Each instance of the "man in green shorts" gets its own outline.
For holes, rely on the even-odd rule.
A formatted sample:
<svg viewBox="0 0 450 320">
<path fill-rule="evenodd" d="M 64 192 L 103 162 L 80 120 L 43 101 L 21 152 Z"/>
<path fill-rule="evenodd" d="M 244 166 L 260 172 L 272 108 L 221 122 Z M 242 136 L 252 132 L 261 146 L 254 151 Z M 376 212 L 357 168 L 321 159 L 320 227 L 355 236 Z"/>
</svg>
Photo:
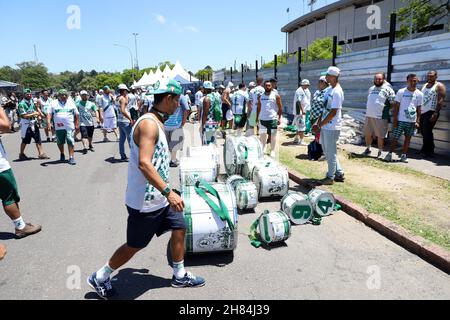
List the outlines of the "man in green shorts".
<svg viewBox="0 0 450 320">
<path fill-rule="evenodd" d="M 19 207 L 20 197 L 19 195 L 16 181 L 10 165 L 6 157 L 6 153 L 0 140 L 0 200 L 8 217 L 12 220 L 15 228 L 15 235 L 18 240 L 37 233 L 41 231 L 41 226 L 37 225 L 36 226 L 25 222 L 21 215 Z M 0 108 L 0 132 L 9 132 L 11 126 L 8 118 L 2 106 Z M 0 261 L 6 250 L 4 247 L 0 249 Z"/>
<path fill-rule="evenodd" d="M 273 91 L 272 83 L 270 81 L 266 81 L 264 86 L 265 90 L 264 94 L 261 95 L 258 100 L 257 119 L 257 123 L 260 119 L 260 136 L 261 142 L 263 146 L 263 150 L 265 150 L 268 138 L 268 134 L 270 133 L 271 152 L 270 154 L 273 159 L 276 155 L 275 152 L 277 140 L 277 133 L 278 127 L 281 123 L 282 112 L 283 112 L 281 97 L 277 92 Z"/>
<path fill-rule="evenodd" d="M 67 142 L 70 157 L 69 162 L 70 165 L 76 165 L 74 158 L 74 131 L 79 125 L 79 113 L 75 104 L 72 100 L 68 100 L 68 95 L 67 91 L 63 89 L 58 92 L 58 99 L 52 103 L 50 112 L 47 117 L 47 121 L 49 126 L 51 125 L 51 117 L 53 116 L 55 127 L 58 147 L 61 154 L 60 159 L 61 163 L 65 161 L 64 146 Z"/>
<path fill-rule="evenodd" d="M 80 121 L 80 129 L 83 146 L 83 154 L 87 154 L 89 145 L 89 151 L 94 152 L 94 148 L 92 144 L 95 129 L 93 117 L 93 113 L 95 114 L 97 119 L 99 119 L 99 115 L 97 107 L 94 103 L 88 100 L 89 96 L 87 91 L 84 90 L 80 92 L 81 100 L 76 103 L 77 108 L 79 113 Z"/>
</svg>

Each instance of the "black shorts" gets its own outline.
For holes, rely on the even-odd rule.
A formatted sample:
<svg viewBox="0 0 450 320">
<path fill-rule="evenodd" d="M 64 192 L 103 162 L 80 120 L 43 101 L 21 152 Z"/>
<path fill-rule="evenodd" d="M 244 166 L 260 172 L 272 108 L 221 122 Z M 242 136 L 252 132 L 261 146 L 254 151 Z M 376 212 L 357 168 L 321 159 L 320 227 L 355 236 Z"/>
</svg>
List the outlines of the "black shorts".
<svg viewBox="0 0 450 320">
<path fill-rule="evenodd" d="M 25 138 L 22 139 L 22 143 L 26 145 L 27 145 L 31 144 L 31 140 L 33 139 L 37 145 L 42 143 L 39 128 L 36 123 L 34 132 L 33 132 L 31 127 L 28 128 L 26 132 Z"/>
<path fill-rule="evenodd" d="M 222 110 L 223 116 L 222 121 L 228 121 L 227 118 L 227 114 L 230 109 L 230 107 L 226 104 L 222 104 Z"/>
<path fill-rule="evenodd" d="M 80 131 L 82 139 L 84 139 L 93 138 L 95 127 L 93 126 L 80 126 Z"/>
<path fill-rule="evenodd" d="M 182 213 L 173 212 L 170 206 L 169 206 L 158 211 L 150 213 L 142 213 L 137 210 L 127 207 L 129 215 L 128 219 L 127 236 L 127 245 L 132 248 L 139 249 L 143 249 L 148 246 L 155 235 L 159 237 L 167 232 L 174 230 L 186 230 L 187 227 L 185 219 Z"/>
</svg>

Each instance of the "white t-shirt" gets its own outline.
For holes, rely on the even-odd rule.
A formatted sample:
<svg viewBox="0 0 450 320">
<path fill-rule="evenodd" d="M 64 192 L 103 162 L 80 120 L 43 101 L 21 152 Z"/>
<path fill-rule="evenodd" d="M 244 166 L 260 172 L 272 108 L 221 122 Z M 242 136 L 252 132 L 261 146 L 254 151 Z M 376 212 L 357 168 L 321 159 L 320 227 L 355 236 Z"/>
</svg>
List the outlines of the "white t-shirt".
<svg viewBox="0 0 450 320">
<path fill-rule="evenodd" d="M 311 93 L 309 89 L 304 90 L 301 86 L 295 93 L 295 97 L 293 111 L 294 116 L 298 116 L 301 115 L 297 113 L 297 102 L 300 102 L 303 107 L 305 113 L 310 111 L 311 109 Z"/>
<path fill-rule="evenodd" d="M 249 100 L 248 92 L 240 90 L 234 94 L 230 97 L 230 99 L 232 103 L 232 112 L 236 115 L 242 115 L 244 110 L 244 105 L 246 105 Z"/>
<path fill-rule="evenodd" d="M 11 167 L 8 161 L 6 156 L 6 152 L 4 148 L 0 137 L 0 173 L 8 170 L 12 168 Z"/>
<path fill-rule="evenodd" d="M 111 99 L 110 95 L 103 94 L 102 99 L 101 98 L 99 108 L 103 109 L 104 114 L 104 118 L 116 118 L 115 107 L 115 103 L 114 99 Z"/>
<path fill-rule="evenodd" d="M 369 89 L 368 95 L 367 106 L 366 117 L 370 118 L 381 119 L 383 118 L 383 112 L 387 101 L 392 102 L 395 100 L 395 93 L 393 89 L 388 85 L 383 85 L 380 87 L 374 86 Z"/>
<path fill-rule="evenodd" d="M 60 130 L 75 130 L 75 115 L 79 115 L 79 112 L 73 100 L 67 100 L 65 104 L 63 104 L 58 100 L 53 101 L 51 105 L 51 112 L 53 115 L 55 126 L 55 130 L 59 131 Z"/>
<path fill-rule="evenodd" d="M 250 93 L 249 98 L 252 104 L 252 114 L 256 113 L 257 112 L 258 100 L 260 96 L 264 94 L 265 90 L 262 86 L 257 86 L 257 87 L 251 90 Z"/>
<path fill-rule="evenodd" d="M 413 92 L 410 91 L 406 88 L 404 88 L 399 90 L 395 99 L 396 102 L 400 103 L 400 107 L 399 112 L 398 119 L 400 122 L 404 122 L 415 123 L 417 120 L 417 107 L 421 107 L 423 104 L 423 99 L 424 95 L 421 91 L 417 89 Z"/>
<path fill-rule="evenodd" d="M 342 129 L 342 109 L 345 97 L 344 98 L 344 93 L 342 88 L 339 84 L 334 88 L 330 87 L 325 94 L 327 98 L 327 104 L 325 107 L 324 113 L 322 117 L 323 121 L 334 108 L 338 110 L 335 117 L 333 118 L 331 122 L 327 123 L 322 129 L 327 130 L 338 130 L 338 131 Z"/>
<path fill-rule="evenodd" d="M 200 101 L 203 97 L 203 93 L 200 91 L 198 91 L 195 95 L 195 104 L 196 106 L 200 106 Z"/>
<path fill-rule="evenodd" d="M 128 109 L 133 109 L 137 110 L 137 96 L 135 94 L 131 93 L 129 93 L 128 96 Z"/>
<path fill-rule="evenodd" d="M 271 91 L 270 95 L 262 94 L 260 99 L 261 101 L 261 110 L 259 118 L 262 121 L 267 121 L 278 120 L 278 112 L 277 97 L 279 96 L 277 92 Z"/>
</svg>

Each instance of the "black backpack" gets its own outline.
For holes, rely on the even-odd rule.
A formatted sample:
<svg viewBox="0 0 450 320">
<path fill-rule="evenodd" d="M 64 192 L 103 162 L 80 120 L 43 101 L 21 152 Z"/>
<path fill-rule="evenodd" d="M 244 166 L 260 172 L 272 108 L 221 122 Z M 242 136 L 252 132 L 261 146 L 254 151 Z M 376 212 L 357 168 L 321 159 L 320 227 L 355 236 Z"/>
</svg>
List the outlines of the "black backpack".
<svg viewBox="0 0 450 320">
<path fill-rule="evenodd" d="M 318 161 L 323 155 L 323 150 L 321 145 L 315 140 L 308 146 L 308 156 L 309 160 L 314 161 Z"/>
</svg>

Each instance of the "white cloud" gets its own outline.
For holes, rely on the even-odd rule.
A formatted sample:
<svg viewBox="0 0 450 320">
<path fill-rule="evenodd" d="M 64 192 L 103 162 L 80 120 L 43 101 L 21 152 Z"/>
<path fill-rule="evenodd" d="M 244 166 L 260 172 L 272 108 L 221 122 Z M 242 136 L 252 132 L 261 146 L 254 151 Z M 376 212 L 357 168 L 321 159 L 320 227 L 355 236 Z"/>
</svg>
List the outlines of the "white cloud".
<svg viewBox="0 0 450 320">
<path fill-rule="evenodd" d="M 198 28 L 194 26 L 189 26 L 185 27 L 185 30 L 192 32 L 197 33 L 199 32 Z"/>
<path fill-rule="evenodd" d="M 166 19 L 163 15 L 159 14 L 157 14 L 156 17 L 156 21 L 161 24 L 165 24 L 166 23 Z"/>
</svg>

